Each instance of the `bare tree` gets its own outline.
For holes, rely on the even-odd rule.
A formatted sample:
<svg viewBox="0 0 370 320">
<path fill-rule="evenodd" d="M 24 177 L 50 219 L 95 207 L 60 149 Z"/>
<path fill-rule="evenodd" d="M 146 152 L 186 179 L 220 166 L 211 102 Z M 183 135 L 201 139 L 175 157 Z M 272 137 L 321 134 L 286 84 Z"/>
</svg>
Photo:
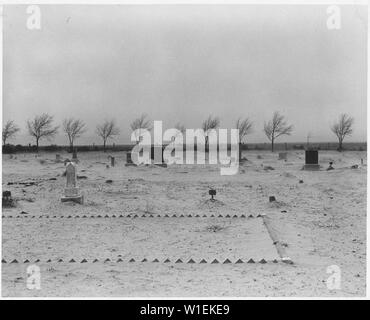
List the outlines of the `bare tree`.
<svg viewBox="0 0 370 320">
<path fill-rule="evenodd" d="M 142 114 L 140 117 L 131 122 L 130 126 L 132 130 L 133 131 L 137 130 L 135 135 L 136 143 L 140 142 L 139 141 L 139 138 L 142 132 L 140 131 L 145 130 L 151 131 L 152 127 L 148 118 L 147 120 L 147 116 L 146 114 Z"/>
<path fill-rule="evenodd" d="M 354 122 L 354 118 L 346 114 L 341 114 L 339 118 L 338 122 L 334 123 L 331 128 L 332 132 L 337 136 L 339 142 L 338 151 L 342 151 L 343 150 L 343 146 L 342 146 L 344 138 L 351 135 L 353 131 L 352 127 Z"/>
<path fill-rule="evenodd" d="M 293 125 L 288 125 L 284 118 L 284 116 L 279 114 L 279 112 L 274 112 L 273 117 L 274 118 L 267 123 L 264 123 L 264 131 L 267 137 L 271 142 L 271 150 L 273 153 L 274 149 L 274 143 L 277 138 L 283 135 L 290 135 L 293 130 Z"/>
<path fill-rule="evenodd" d="M 186 127 L 180 123 L 178 122 L 175 126 L 174 128 L 178 130 L 179 132 L 176 136 L 173 137 L 173 142 L 180 134 L 181 133 L 183 136 L 186 132 Z"/>
<path fill-rule="evenodd" d="M 242 150 L 242 144 L 245 140 L 248 134 L 250 134 L 252 131 L 253 124 L 251 120 L 248 118 L 244 118 L 246 119 L 239 118 L 236 123 L 236 129 L 239 129 L 239 161 L 241 160 Z"/>
<path fill-rule="evenodd" d="M 28 120 L 27 123 L 28 130 L 29 134 L 35 138 L 37 151 L 38 153 L 39 145 L 39 140 L 45 138 L 49 139 L 53 138 L 58 131 L 58 126 L 53 127 L 53 117 L 46 113 L 37 116 L 35 116 L 33 120 Z"/>
<path fill-rule="evenodd" d="M 65 119 L 63 122 L 63 129 L 67 136 L 69 141 L 70 148 L 70 152 L 74 151 L 73 150 L 74 141 L 83 134 L 86 130 L 85 124 L 82 120 L 70 118 L 69 119 Z"/>
<path fill-rule="evenodd" d="M 114 135 L 115 136 L 119 135 L 119 130 L 116 126 L 114 120 L 109 120 L 111 121 L 105 120 L 102 124 L 97 126 L 96 128 L 96 132 L 98 136 L 100 136 L 103 140 L 103 148 L 105 153 L 106 151 L 106 143 L 108 139 L 114 139 Z"/>
<path fill-rule="evenodd" d="M 252 121 L 248 118 L 243 119 L 239 118 L 236 123 L 236 129 L 239 129 L 239 142 L 241 143 L 245 140 L 246 136 L 252 132 L 252 129 L 253 125 Z"/>
<path fill-rule="evenodd" d="M 20 129 L 12 120 L 8 120 L 5 124 L 2 131 L 2 139 L 3 145 L 5 145 L 7 140 L 15 136 L 16 134 Z"/>
<path fill-rule="evenodd" d="M 206 151 L 208 147 L 209 134 L 211 130 L 216 129 L 219 127 L 220 123 L 220 121 L 218 117 L 212 117 L 212 115 L 210 115 L 202 124 L 202 128 L 204 132 L 205 136 L 205 139 Z"/>
</svg>

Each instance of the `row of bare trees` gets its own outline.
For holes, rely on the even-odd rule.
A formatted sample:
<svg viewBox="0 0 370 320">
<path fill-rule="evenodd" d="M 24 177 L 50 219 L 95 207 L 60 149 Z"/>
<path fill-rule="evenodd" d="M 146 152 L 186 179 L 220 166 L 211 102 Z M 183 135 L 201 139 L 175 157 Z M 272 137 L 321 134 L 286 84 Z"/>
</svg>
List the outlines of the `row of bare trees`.
<svg viewBox="0 0 370 320">
<path fill-rule="evenodd" d="M 45 113 L 40 115 L 35 116 L 32 120 L 26 122 L 28 134 L 35 139 L 36 149 L 38 151 L 40 140 L 45 139 L 51 140 L 58 132 L 60 126 L 54 126 L 54 118 L 50 115 Z M 67 135 L 71 152 L 73 149 L 75 140 L 81 136 L 86 130 L 86 125 L 81 119 L 68 118 L 63 121 L 62 126 L 63 132 Z M 116 126 L 114 120 L 106 120 L 95 128 L 98 136 L 102 138 L 105 152 L 107 140 L 119 134 L 119 130 Z M 15 136 L 20 129 L 14 122 L 15 121 L 8 120 L 3 127 L 2 136 L 4 146 L 9 139 Z"/>
<path fill-rule="evenodd" d="M 31 120 L 27 120 L 27 129 L 30 136 L 34 137 L 36 144 L 37 152 L 40 139 L 52 139 L 57 133 L 60 126 L 54 126 L 53 116 L 45 113 L 36 116 Z M 283 116 L 279 112 L 275 112 L 271 120 L 264 123 L 263 131 L 271 143 L 271 150 L 274 151 L 274 144 L 277 138 L 284 135 L 291 135 L 293 129 L 293 125 L 289 125 Z M 339 144 L 338 150 L 342 152 L 344 137 L 352 135 L 354 119 L 346 114 L 341 114 L 338 121 L 331 126 L 331 131 L 337 136 Z M 86 125 L 81 119 L 68 118 L 63 121 L 62 128 L 68 139 L 71 152 L 73 149 L 74 143 L 76 139 L 86 132 Z M 115 120 L 106 120 L 96 127 L 96 133 L 103 141 L 104 151 L 106 151 L 106 144 L 109 139 L 112 139 L 119 134 L 119 130 L 114 121 Z M 239 138 L 240 144 L 244 143 L 247 137 L 253 130 L 253 122 L 248 118 L 240 118 L 236 121 L 235 128 L 239 130 Z M 131 122 L 130 126 L 133 131 L 137 130 L 137 142 L 140 135 L 140 131 L 145 129 L 150 131 L 152 127 L 147 115 L 143 114 L 139 117 Z M 2 136 L 4 145 L 21 130 L 12 120 L 8 120 L 3 127 Z M 220 124 L 220 119 L 211 115 L 201 124 L 205 134 L 205 143 L 208 144 L 208 138 L 211 130 L 219 128 Z M 174 127 L 184 134 L 186 128 L 179 123 Z"/>
</svg>

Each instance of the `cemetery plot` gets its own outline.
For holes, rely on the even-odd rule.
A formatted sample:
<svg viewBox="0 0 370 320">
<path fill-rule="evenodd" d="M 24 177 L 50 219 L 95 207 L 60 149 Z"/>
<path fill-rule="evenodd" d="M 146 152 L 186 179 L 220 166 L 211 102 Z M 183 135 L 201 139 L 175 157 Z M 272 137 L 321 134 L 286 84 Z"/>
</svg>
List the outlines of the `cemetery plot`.
<svg viewBox="0 0 370 320">
<path fill-rule="evenodd" d="M 58 156 L 49 153 L 31 154 L 18 154 L 12 157 L 3 157 L 3 208 L 2 230 L 3 236 L 2 292 L 4 296 L 92 296 L 292 296 L 364 295 L 366 280 L 366 152 L 331 152 L 320 150 L 318 162 L 321 169 L 317 171 L 301 170 L 305 162 L 305 151 L 289 151 L 286 159 L 279 160 L 277 152 L 249 151 L 243 154 L 244 161 L 236 176 L 220 176 L 219 167 L 207 165 L 143 166 L 126 166 L 126 152 L 113 152 L 114 161 L 102 152 L 78 152 L 76 189 L 65 190 L 67 178 L 66 167 L 72 154 L 63 152 Z M 329 292 L 326 286 L 327 265 L 341 265 L 343 291 Z M 38 259 L 42 274 L 41 292 L 26 289 L 27 267 Z M 277 234 L 279 243 L 274 245 L 260 214 L 266 214 L 271 220 L 272 234 Z M 73 195 L 85 195 L 83 204 L 60 200 L 68 191 Z M 293 261 L 293 265 L 282 263 L 276 249 L 284 250 Z M 331 161 L 333 170 L 325 170 Z M 221 263 L 211 264 L 215 258 Z M 247 263 L 251 257 L 256 263 Z M 223 264 L 228 258 L 232 263 Z M 262 257 L 267 263 L 259 263 Z M 236 263 L 240 258 L 244 263 Z"/>
<path fill-rule="evenodd" d="M 95 259 L 102 261 L 107 258 L 115 262 L 119 256 L 126 262 L 132 259 L 139 261 L 145 258 L 149 261 L 156 259 L 162 262 L 168 259 L 173 262 L 180 258 L 186 263 L 190 258 L 199 263 L 203 258 L 209 263 L 215 259 L 221 262 L 227 259 L 235 263 L 239 258 L 246 262 L 251 259 L 257 262 L 263 259 L 267 261 L 280 260 L 276 250 L 261 218 L 243 220 L 214 218 L 186 219 L 174 219 L 158 218 L 152 219 L 139 218 L 131 220 L 117 219 L 85 219 L 48 219 L 3 219 L 3 257 L 8 263 L 15 259 L 20 262 L 27 260 L 34 261 L 38 259 L 44 262 L 50 260 L 55 263 L 60 259 L 66 262 L 73 258 L 79 262 L 84 258 L 91 262 Z"/>
</svg>

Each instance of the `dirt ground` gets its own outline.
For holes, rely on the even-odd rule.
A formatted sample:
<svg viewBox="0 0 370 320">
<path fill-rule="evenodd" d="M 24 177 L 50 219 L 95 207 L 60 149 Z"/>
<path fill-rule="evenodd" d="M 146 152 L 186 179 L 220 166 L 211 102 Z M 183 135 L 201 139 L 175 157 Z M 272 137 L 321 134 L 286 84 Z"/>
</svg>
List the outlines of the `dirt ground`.
<svg viewBox="0 0 370 320">
<path fill-rule="evenodd" d="M 248 159 L 240 168 L 240 173 L 232 176 L 221 176 L 217 165 L 177 165 L 166 168 L 155 166 L 125 167 L 126 152 L 100 153 L 78 153 L 78 184 L 85 197 L 84 205 L 60 202 L 66 180 L 63 175 L 65 164 L 56 162 L 54 153 L 4 155 L 2 183 L 3 190 L 9 190 L 16 201 L 15 206 L 2 210 L 2 296 L 116 296 L 131 297 L 144 296 L 165 297 L 179 296 L 212 297 L 235 296 L 245 297 L 272 296 L 364 296 L 366 292 L 366 152 L 349 152 L 319 151 L 321 171 L 302 171 L 305 151 L 289 151 L 287 161 L 278 160 L 278 154 L 265 151 L 247 151 L 242 154 Z M 283 263 L 260 215 L 267 215 L 276 234 L 294 264 Z M 27 290 L 27 267 L 31 264 L 39 265 L 41 273 L 41 290 Z M 327 266 L 337 265 L 341 271 L 341 289 L 329 290 L 326 283 L 328 277 Z M 208 192 L 211 187 L 217 190 L 216 201 L 210 202 Z M 115 156 L 116 166 L 109 167 L 108 155 Z M 335 170 L 326 171 L 329 161 L 333 161 Z M 61 153 L 62 159 L 71 158 L 71 154 Z M 278 200 L 270 204 L 269 199 L 273 195 Z M 355 169 L 350 167 L 355 164 L 360 165 Z M 221 263 L 211 263 L 215 258 Z M 245 263 L 235 263 L 239 258 Z M 223 263 L 227 258 L 232 263 Z M 19 263 L 11 263 L 15 258 Z M 196 263 L 188 263 L 191 258 Z M 251 259 L 257 263 L 247 263 Z M 208 263 L 199 263 L 203 259 Z"/>
</svg>

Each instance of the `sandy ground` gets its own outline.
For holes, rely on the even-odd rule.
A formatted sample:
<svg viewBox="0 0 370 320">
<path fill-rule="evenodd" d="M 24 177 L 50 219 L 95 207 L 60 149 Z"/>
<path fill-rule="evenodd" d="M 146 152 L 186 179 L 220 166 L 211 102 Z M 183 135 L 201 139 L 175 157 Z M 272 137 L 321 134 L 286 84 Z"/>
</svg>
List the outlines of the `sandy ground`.
<svg viewBox="0 0 370 320">
<path fill-rule="evenodd" d="M 3 155 L 3 190 L 10 190 L 18 205 L 13 208 L 3 208 L 2 229 L 2 257 L 8 263 L 2 263 L 2 296 L 281 296 L 364 296 L 366 287 L 366 152 L 337 152 L 321 151 L 319 157 L 323 170 L 315 172 L 300 170 L 304 161 L 304 151 L 289 151 L 287 161 L 278 160 L 278 154 L 264 151 L 242 153 L 248 160 L 240 169 L 239 175 L 221 177 L 218 166 L 177 165 L 164 168 L 155 166 L 125 167 L 126 156 L 124 152 L 110 153 L 116 157 L 116 167 L 109 167 L 108 153 L 80 153 L 78 167 L 79 185 L 85 196 L 85 205 L 60 202 L 66 179 L 62 175 L 65 169 L 64 164 L 55 162 L 55 154 L 43 153 L 36 157 L 31 154 Z M 290 265 L 282 262 L 265 226 L 260 214 L 269 216 L 273 229 L 294 264 Z M 41 290 L 30 290 L 26 288 L 27 268 L 32 262 L 41 268 Z M 338 265 L 341 271 L 341 290 L 328 290 L 326 281 L 329 276 L 326 272 L 329 265 Z M 216 202 L 209 201 L 208 189 L 217 189 Z M 325 171 L 329 161 L 334 161 L 335 171 Z M 273 194 L 278 201 L 270 204 L 267 198 Z M 364 158 L 364 165 L 360 166 L 360 158 Z M 349 168 L 358 163 L 359 169 Z M 215 258 L 221 263 L 211 264 Z M 269 165 L 275 170 L 264 170 Z M 15 258 L 20 263 L 9 263 Z M 256 263 L 245 263 L 252 258 Z M 62 153 L 62 159 L 71 155 Z M 240 258 L 244 263 L 234 264 Z M 261 259 L 265 259 L 267 263 L 258 263 Z M 197 263 L 187 263 L 191 258 Z M 179 258 L 184 263 L 175 263 Z M 204 258 L 208 263 L 199 263 Z M 232 263 L 223 263 L 228 258 Z"/>
</svg>

